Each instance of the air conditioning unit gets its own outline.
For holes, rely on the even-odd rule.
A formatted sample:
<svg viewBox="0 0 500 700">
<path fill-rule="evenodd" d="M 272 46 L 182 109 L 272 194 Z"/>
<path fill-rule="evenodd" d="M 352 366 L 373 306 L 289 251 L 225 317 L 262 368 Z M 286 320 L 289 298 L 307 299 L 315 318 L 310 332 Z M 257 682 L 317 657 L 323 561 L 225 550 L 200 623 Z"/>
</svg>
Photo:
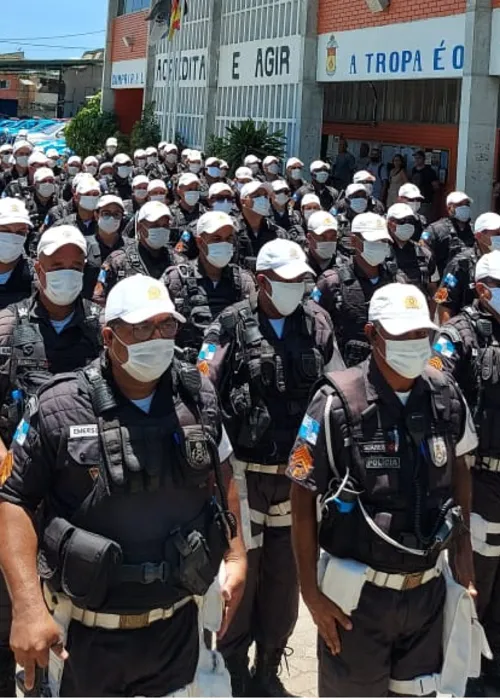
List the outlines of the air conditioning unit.
<svg viewBox="0 0 500 700">
<path fill-rule="evenodd" d="M 384 11 L 390 5 L 390 0 L 365 0 L 369 10 L 374 13 Z"/>
</svg>

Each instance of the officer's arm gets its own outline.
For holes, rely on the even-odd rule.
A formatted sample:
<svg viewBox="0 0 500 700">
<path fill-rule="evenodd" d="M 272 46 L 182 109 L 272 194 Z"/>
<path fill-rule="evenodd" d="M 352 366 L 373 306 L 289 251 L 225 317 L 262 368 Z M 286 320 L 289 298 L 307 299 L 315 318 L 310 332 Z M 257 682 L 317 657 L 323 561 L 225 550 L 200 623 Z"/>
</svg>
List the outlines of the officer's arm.
<svg viewBox="0 0 500 700">
<path fill-rule="evenodd" d="M 291 490 L 292 530 L 292 540 L 300 581 L 301 591 L 305 601 L 309 600 L 318 594 L 317 569 L 318 553 L 319 549 L 316 516 L 316 494 L 296 483 L 292 483 Z"/>
<path fill-rule="evenodd" d="M 0 312 L 0 464 L 7 453 L 7 448 L 5 443 L 9 444 L 16 424 L 12 425 L 7 414 L 8 409 L 10 393 L 15 387 L 11 386 L 11 375 L 12 335 L 15 317 L 11 309 L 7 308 Z M 21 416 L 17 417 L 18 422 Z"/>
<path fill-rule="evenodd" d="M 330 316 L 333 319 L 336 309 L 338 285 L 336 283 L 336 275 L 334 279 L 333 275 L 324 273 L 317 280 L 316 285 L 311 293 L 311 299 L 323 308 Z"/>
<path fill-rule="evenodd" d="M 450 318 L 460 313 L 462 302 L 465 292 L 465 288 L 468 284 L 468 276 L 452 259 L 444 270 L 442 280 L 434 296 L 434 299 L 438 306 L 438 313 L 440 324 L 442 325 L 448 322 Z"/>
<path fill-rule="evenodd" d="M 242 300 L 247 298 L 250 302 L 252 309 L 255 309 L 257 305 L 257 286 L 254 278 L 252 274 L 246 270 L 241 269 L 242 291 Z"/>
<path fill-rule="evenodd" d="M 429 363 L 440 370 L 444 370 L 447 374 L 451 376 L 460 383 L 464 375 L 468 374 L 463 372 L 467 362 L 470 358 L 470 348 L 466 347 L 461 336 L 452 324 L 443 326 L 437 335 L 433 345 L 433 357 Z"/>
<path fill-rule="evenodd" d="M 222 341 L 220 323 L 216 320 L 208 329 L 205 335 L 204 341 L 198 356 L 197 365 L 200 372 L 209 378 L 216 388 L 220 391 L 229 370 L 229 364 L 231 360 L 231 353 L 232 343 Z"/>
</svg>

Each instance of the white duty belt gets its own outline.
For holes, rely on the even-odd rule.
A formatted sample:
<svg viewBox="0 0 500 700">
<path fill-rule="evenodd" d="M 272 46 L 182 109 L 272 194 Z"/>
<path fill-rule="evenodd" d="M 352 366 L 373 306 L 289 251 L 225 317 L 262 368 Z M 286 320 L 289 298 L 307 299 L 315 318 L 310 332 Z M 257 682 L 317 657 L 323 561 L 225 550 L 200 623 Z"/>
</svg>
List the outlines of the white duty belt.
<svg viewBox="0 0 500 700">
<path fill-rule="evenodd" d="M 495 472 L 500 472 L 500 459 L 496 458 L 488 457 L 482 457 L 475 468 L 487 470 Z"/>
<path fill-rule="evenodd" d="M 246 471 L 255 472 L 273 475 L 284 475 L 287 468 L 287 464 L 263 464 L 248 462 L 242 462 L 245 467 Z"/>
<path fill-rule="evenodd" d="M 425 584 L 441 575 L 442 571 L 442 567 L 439 562 L 435 566 L 427 570 L 421 572 L 406 574 L 393 574 L 377 571 L 368 567 L 366 570 L 366 582 L 371 583 L 379 587 L 388 588 L 399 591 L 411 590 Z"/>
</svg>

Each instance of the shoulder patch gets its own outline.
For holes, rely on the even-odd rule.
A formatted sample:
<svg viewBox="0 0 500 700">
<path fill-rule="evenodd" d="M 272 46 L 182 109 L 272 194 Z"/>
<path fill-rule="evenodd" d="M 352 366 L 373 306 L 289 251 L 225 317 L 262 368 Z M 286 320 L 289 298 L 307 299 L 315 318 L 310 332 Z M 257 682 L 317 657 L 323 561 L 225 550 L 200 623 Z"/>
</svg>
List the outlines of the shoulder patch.
<svg viewBox="0 0 500 700">
<path fill-rule="evenodd" d="M 206 360 L 207 361 L 212 360 L 215 355 L 216 349 L 216 345 L 209 343 L 203 343 L 203 344 L 198 356 L 198 361 Z"/>
<path fill-rule="evenodd" d="M 449 291 L 447 287 L 440 287 L 437 291 L 434 296 L 434 301 L 438 304 L 440 304 L 444 303 L 448 300 L 449 296 Z"/>
<path fill-rule="evenodd" d="M 197 361 L 197 367 L 199 371 L 202 375 L 207 376 L 209 375 L 209 366 L 207 360 Z"/>
<path fill-rule="evenodd" d="M 0 466 L 0 487 L 4 485 L 4 484 L 10 476 L 12 472 L 13 468 L 13 452 L 11 448 L 6 454 Z"/>
<path fill-rule="evenodd" d="M 457 284 L 458 281 L 456 277 L 451 273 L 447 273 L 443 280 L 443 285 L 444 285 L 450 288 L 454 288 Z"/>
<path fill-rule="evenodd" d="M 106 281 L 107 274 L 107 270 L 103 268 L 101 268 L 97 280 L 99 283 L 104 284 Z"/>
<path fill-rule="evenodd" d="M 425 231 L 421 234 L 420 241 L 424 241 L 424 242 L 430 239 L 431 235 L 429 231 Z"/>
<path fill-rule="evenodd" d="M 433 345 L 433 349 L 437 352 L 444 357 L 451 358 L 455 352 L 455 346 L 451 340 L 445 336 L 440 336 Z"/>
<path fill-rule="evenodd" d="M 442 359 L 438 356 L 434 356 L 429 359 L 428 364 L 435 369 L 439 371 L 443 371 L 443 363 Z"/>
<path fill-rule="evenodd" d="M 28 421 L 23 418 L 18 425 L 14 434 L 13 440 L 21 446 L 23 446 L 29 431 L 30 425 Z"/>
<path fill-rule="evenodd" d="M 312 445 L 316 445 L 320 429 L 320 423 L 314 419 L 306 413 L 299 429 L 298 437 L 299 437 Z"/>
<path fill-rule="evenodd" d="M 297 481 L 305 481 L 312 470 L 313 466 L 313 457 L 310 448 L 304 444 L 300 444 L 291 453 L 287 470 L 287 474 L 293 479 Z"/>
<path fill-rule="evenodd" d="M 322 296 L 322 293 L 318 287 L 315 287 L 311 293 L 310 298 L 317 303 L 319 302 Z"/>
</svg>

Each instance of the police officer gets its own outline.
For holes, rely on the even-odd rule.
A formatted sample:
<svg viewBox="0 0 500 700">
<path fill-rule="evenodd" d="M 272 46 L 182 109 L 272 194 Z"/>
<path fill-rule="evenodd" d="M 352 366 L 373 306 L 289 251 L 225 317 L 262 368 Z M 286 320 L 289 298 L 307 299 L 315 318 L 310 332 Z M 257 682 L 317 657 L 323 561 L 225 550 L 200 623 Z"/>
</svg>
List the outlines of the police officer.
<svg viewBox="0 0 500 700">
<path fill-rule="evenodd" d="M 164 164 L 166 169 L 167 178 L 170 179 L 179 172 L 178 169 L 178 149 L 176 145 L 171 143 L 166 143 L 163 148 L 159 150 L 160 161 L 163 157 Z"/>
<path fill-rule="evenodd" d="M 333 208 L 337 201 L 339 193 L 333 186 L 327 184 L 330 178 L 330 168 L 329 164 L 320 160 L 312 162 L 310 166 L 311 179 L 311 183 L 306 183 L 296 191 L 295 198 L 298 205 L 305 194 L 310 193 L 316 194 L 320 200 L 321 206 L 324 210 L 329 211 Z"/>
<path fill-rule="evenodd" d="M 73 196 L 73 211 L 68 211 L 65 216 L 58 218 L 63 212 L 60 208 L 56 206 L 49 211 L 45 222 L 47 227 L 54 225 L 68 225 L 75 226 L 85 236 L 94 236 L 97 231 L 97 223 L 95 218 L 95 214 L 100 198 L 100 189 L 98 181 L 89 174 L 79 176 Z"/>
<path fill-rule="evenodd" d="M 284 475 L 287 459 L 312 386 L 328 366 L 344 366 L 337 351 L 331 326 L 323 312 L 312 302 L 302 303 L 305 287 L 305 275 L 313 273 L 306 263 L 304 251 L 294 242 L 278 239 L 264 245 L 257 256 L 258 310 L 252 311 L 248 303 L 234 305 L 225 310 L 207 332 L 198 363 L 200 370 L 209 374 L 219 392 L 235 454 L 233 468 L 247 488 L 252 530 L 246 534 L 249 563 L 249 571 L 243 601 L 227 634 L 219 646 L 231 674 L 234 696 L 284 697 L 288 695 L 278 677 L 278 670 L 286 645 L 295 625 L 298 609 L 298 589 L 290 537 L 289 485 Z M 256 641 L 256 660 L 251 679 L 248 670 L 248 649 Z"/>
<path fill-rule="evenodd" d="M 74 193 L 73 182 L 75 178 L 82 172 L 82 161 L 80 157 L 75 155 L 69 157 L 67 162 L 64 167 L 64 172 L 60 179 L 61 181 L 61 197 L 67 202 L 71 201 Z"/>
<path fill-rule="evenodd" d="M 286 161 L 285 178 L 292 194 L 294 196 L 297 190 L 298 190 L 306 184 L 303 171 L 304 163 L 299 158 L 291 157 Z"/>
<path fill-rule="evenodd" d="M 340 261 L 337 269 L 327 269 L 317 281 L 316 286 L 311 295 L 312 299 L 322 306 L 331 316 L 342 355 L 347 366 L 350 367 L 366 359 L 371 349 L 363 331 L 367 321 L 368 305 L 375 291 L 382 286 L 396 280 L 405 282 L 406 278 L 394 262 L 389 260 L 391 253 L 391 240 L 385 220 L 376 214 L 366 213 L 357 216 L 353 221 L 350 237 L 350 246 L 353 251 L 353 259 L 345 258 Z"/>
<path fill-rule="evenodd" d="M 221 177 L 220 160 L 214 157 L 210 157 L 205 160 L 204 174 L 204 178 L 207 185 L 207 191 L 213 185 L 221 181 Z"/>
<path fill-rule="evenodd" d="M 265 181 L 271 183 L 277 180 L 281 179 L 280 170 L 280 159 L 273 155 L 267 155 L 262 162 L 262 167 Z"/>
<path fill-rule="evenodd" d="M 446 201 L 448 212 L 448 216 L 441 219 L 426 227 L 421 236 L 422 243 L 429 247 L 433 254 L 441 277 L 448 262 L 461 250 L 467 247 L 472 247 L 474 243 L 474 236 L 470 221 L 471 213 L 471 199 L 464 192 L 452 192 L 447 197 Z"/>
<path fill-rule="evenodd" d="M 287 238 L 286 232 L 269 218 L 271 213 L 270 195 L 272 191 L 270 184 L 256 179 L 245 184 L 240 191 L 241 214 L 236 217 L 237 226 L 239 231 L 237 257 L 239 264 L 244 267 L 253 271 L 258 253 L 264 244 L 276 238 Z"/>
<path fill-rule="evenodd" d="M 420 212 L 420 211 L 424 198 L 419 188 L 412 183 L 406 183 L 400 187 L 398 193 L 398 201 L 407 204 L 412 208 L 416 218 L 415 232 L 413 238 L 417 242 L 419 241 L 423 232 L 427 225 L 427 219 Z"/>
<path fill-rule="evenodd" d="M 31 260 L 24 252 L 26 239 L 31 227 L 31 221 L 24 202 L 11 198 L 0 199 L 0 309 L 30 296 L 32 291 L 34 269 Z"/>
<path fill-rule="evenodd" d="M 376 213 L 384 216 L 385 210 L 384 204 L 380 200 L 373 196 L 374 187 L 376 182 L 376 178 L 373 174 L 366 170 L 361 170 L 354 173 L 352 182 L 355 184 L 361 184 L 365 185 L 366 190 L 368 197 L 368 203 L 367 210 Z"/>
<path fill-rule="evenodd" d="M 338 224 L 340 243 L 342 252 L 348 256 L 352 254 L 349 244 L 349 240 L 352 222 L 356 216 L 369 210 L 369 197 L 367 187 L 362 183 L 352 183 L 347 186 L 343 198 L 339 200 L 334 210 L 338 219 Z"/>
<path fill-rule="evenodd" d="M 439 280 L 439 275 L 430 250 L 414 241 L 414 237 L 416 222 L 416 216 L 407 204 L 397 203 L 390 207 L 387 213 L 387 227 L 392 239 L 392 250 L 393 258 L 398 268 L 406 275 L 408 282 L 418 286 L 431 303 L 431 317 L 435 309 L 433 299 Z"/>
<path fill-rule="evenodd" d="M 481 256 L 491 251 L 500 249 L 500 216 L 492 212 L 488 212 L 479 216 L 474 223 L 474 231 L 475 243 L 473 248 L 465 248 L 457 253 L 450 261 L 444 270 L 443 277 L 434 298 L 438 306 L 440 323 L 444 323 L 461 311 L 466 307 L 471 305 L 475 298 L 474 288 L 475 268 L 477 262 Z"/>
<path fill-rule="evenodd" d="M 307 251 L 306 255 L 307 261 L 315 276 L 319 279 L 322 274 L 327 270 L 335 268 L 337 263 L 336 259 L 337 247 L 337 230 L 338 226 L 336 218 L 327 212 L 319 211 L 312 214 L 307 223 Z"/>
<path fill-rule="evenodd" d="M 371 299 L 366 332 L 373 351 L 366 361 L 343 372 L 328 373 L 310 403 L 291 453 L 287 473 L 292 482 L 292 533 L 303 598 L 318 629 L 319 697 L 422 695 L 419 678 L 441 672 L 445 583 L 441 574 L 443 549 L 449 547 L 451 535 L 455 535 L 453 562 L 458 581 L 474 593 L 472 555 L 467 529 L 469 525 L 470 474 L 463 455 L 474 449 L 477 440 L 464 399 L 454 381 L 427 364 L 431 354 L 430 334 L 438 328 L 431 321 L 425 296 L 413 285 L 391 284 L 377 290 Z M 318 496 L 322 517 L 318 532 L 317 513 Z M 324 551 L 318 568 L 319 547 Z M 454 505 L 462 507 L 462 519 Z"/>
<path fill-rule="evenodd" d="M 159 201 L 166 204 L 167 200 L 167 186 L 163 180 L 158 179 L 154 179 L 149 181 L 147 189 L 148 201 Z"/>
<path fill-rule="evenodd" d="M 133 174 L 134 178 L 139 175 L 146 175 L 146 153 L 145 149 L 136 149 L 133 154 L 133 164 L 134 162 Z"/>
<path fill-rule="evenodd" d="M 28 164 L 29 158 L 33 151 L 32 145 L 28 141 L 18 140 L 12 145 L 12 152 L 15 162 L 12 169 L 11 180 L 19 180 L 19 185 L 22 190 L 28 187 Z M 22 197 L 21 193 L 12 192 L 9 196 L 15 196 Z"/>
<path fill-rule="evenodd" d="M 39 260 L 35 265 L 41 289 L 32 296 L 0 311 L 0 406 L 0 457 L 4 459 L 15 429 L 23 414 L 23 407 L 27 407 L 42 383 L 56 373 L 75 369 L 96 358 L 101 349 L 98 308 L 81 300 L 82 274 L 85 258 L 86 244 L 81 234 L 72 227 L 48 230 L 39 243 Z M 11 613 L 8 595 L 3 577 L 0 578 L 0 695 L 15 696 L 14 674 L 15 670 L 14 656 L 9 649 Z"/>
<path fill-rule="evenodd" d="M 271 219 L 281 228 L 287 232 L 287 237 L 305 247 L 305 231 L 302 225 L 302 219 L 300 213 L 294 209 L 294 204 L 291 198 L 291 191 L 287 181 L 282 179 L 277 178 L 271 184 L 272 189 L 271 198 Z"/>
<path fill-rule="evenodd" d="M 2 534 L 0 560 L 14 604 L 11 643 L 17 662 L 24 667 L 26 689 L 33 687 L 36 666 L 45 667 L 51 657 L 64 662 L 60 696 L 144 695 L 167 696 L 192 682 L 198 659 L 199 627 L 195 595 L 205 595 L 225 557 L 223 626 L 227 626 L 241 597 L 246 570 L 244 549 L 236 533 L 238 500 L 227 460 L 232 450 L 222 427 L 217 396 L 212 386 L 193 368 L 174 360 L 174 341 L 179 318 L 163 284 L 140 274 L 118 284 L 107 299 L 103 336 L 107 353 L 84 370 L 58 376 L 40 392 L 38 406 L 31 406 L 25 414 L 10 454 L 12 473 L 0 491 L 0 519 Z M 32 519 L 39 512 L 40 561 L 51 566 L 42 566 L 43 592 L 36 571 L 37 539 Z M 57 621 L 64 612 L 70 620 L 67 638 Z M 56 669 L 49 666 L 49 679 Z"/>
<path fill-rule="evenodd" d="M 373 212 L 383 216 L 385 212 L 384 205 L 372 195 L 375 178 L 372 174 L 367 171 L 359 171 L 353 175 L 353 183 L 347 186 L 343 196 L 339 197 L 335 207 L 337 214 L 345 216 L 350 222 L 355 215 L 366 211 Z M 360 201 L 366 198 L 366 206 Z M 355 200 L 354 206 L 351 205 L 354 198 Z M 355 186 L 363 186 L 356 188 Z"/>
<path fill-rule="evenodd" d="M 207 203 L 210 210 L 221 212 L 228 214 L 236 214 L 235 195 L 229 184 L 222 182 L 218 182 L 210 186 Z"/>
<path fill-rule="evenodd" d="M 176 341 L 178 346 L 184 349 L 187 361 L 196 362 L 206 329 L 221 312 L 231 305 L 249 298 L 252 308 L 255 306 L 255 284 L 251 274 L 235 264 L 231 264 L 235 251 L 235 222 L 228 214 L 213 211 L 204 213 L 197 222 L 195 239 L 198 249 L 198 258 L 187 264 L 178 264 L 168 269 L 163 279 L 178 311 L 187 319 L 178 335 Z"/>
<path fill-rule="evenodd" d="M 168 207 L 163 203 L 155 201 L 146 203 L 141 209 L 137 217 L 137 231 L 135 239 L 124 239 L 124 244 L 104 259 L 94 291 L 93 300 L 103 307 L 111 289 L 122 279 L 137 274 L 145 274 L 159 280 L 168 267 L 184 262 L 184 258 L 173 251 L 170 245 L 170 228 L 172 220 L 172 215 Z"/>
<path fill-rule="evenodd" d="M 101 164 L 105 162 L 112 162 L 114 157 L 116 154 L 118 146 L 118 140 L 114 137 L 108 137 L 105 143 L 105 150 L 101 155 L 99 159 L 99 163 Z"/>
<path fill-rule="evenodd" d="M 500 688 L 500 612 L 498 607 L 500 599 L 500 584 L 498 534 L 500 530 L 500 478 L 499 473 L 500 443 L 496 440 L 500 433 L 499 373 L 500 360 L 500 250 L 482 256 L 476 265 L 475 276 L 477 298 L 442 327 L 434 346 L 436 353 L 433 363 L 449 372 L 460 385 L 470 406 L 478 434 L 479 442 L 472 470 L 472 502 L 471 531 L 478 596 L 477 603 L 479 616 L 485 628 L 493 655 L 493 661 L 484 662 L 482 681 L 470 683 L 468 696 L 481 696 L 485 694 L 483 682 L 495 696 Z"/>
<path fill-rule="evenodd" d="M 260 181 L 264 181 L 264 175 L 261 167 L 262 163 L 261 159 L 253 154 L 249 154 L 249 155 L 245 157 L 243 162 L 243 166 L 247 168 L 251 171 L 252 177 Z"/>
<path fill-rule="evenodd" d="M 96 156 L 91 155 L 86 157 L 83 161 L 82 168 L 82 172 L 90 175 L 95 178 L 96 178 L 98 174 L 99 162 Z"/>
<path fill-rule="evenodd" d="M 176 201 L 171 205 L 171 209 L 173 218 L 172 233 L 172 241 L 174 244 L 179 243 L 178 252 L 186 255 L 191 259 L 197 255 L 196 247 L 192 233 L 192 225 L 205 211 L 204 205 L 200 203 L 201 189 L 201 181 L 195 173 L 187 172 L 180 175 L 177 180 L 176 191 Z"/>
<path fill-rule="evenodd" d="M 321 211 L 321 203 L 318 196 L 312 193 L 307 193 L 300 199 L 300 210 L 302 221 L 302 225 L 305 230 L 307 227 L 308 221 L 310 217 L 314 212 Z"/>
<path fill-rule="evenodd" d="M 118 153 L 113 159 L 113 175 L 111 178 L 107 178 L 107 193 L 117 195 L 124 201 L 130 199 L 132 194 L 131 181 L 131 177 L 133 169 L 132 162 L 129 156 L 123 153 Z"/>
</svg>

